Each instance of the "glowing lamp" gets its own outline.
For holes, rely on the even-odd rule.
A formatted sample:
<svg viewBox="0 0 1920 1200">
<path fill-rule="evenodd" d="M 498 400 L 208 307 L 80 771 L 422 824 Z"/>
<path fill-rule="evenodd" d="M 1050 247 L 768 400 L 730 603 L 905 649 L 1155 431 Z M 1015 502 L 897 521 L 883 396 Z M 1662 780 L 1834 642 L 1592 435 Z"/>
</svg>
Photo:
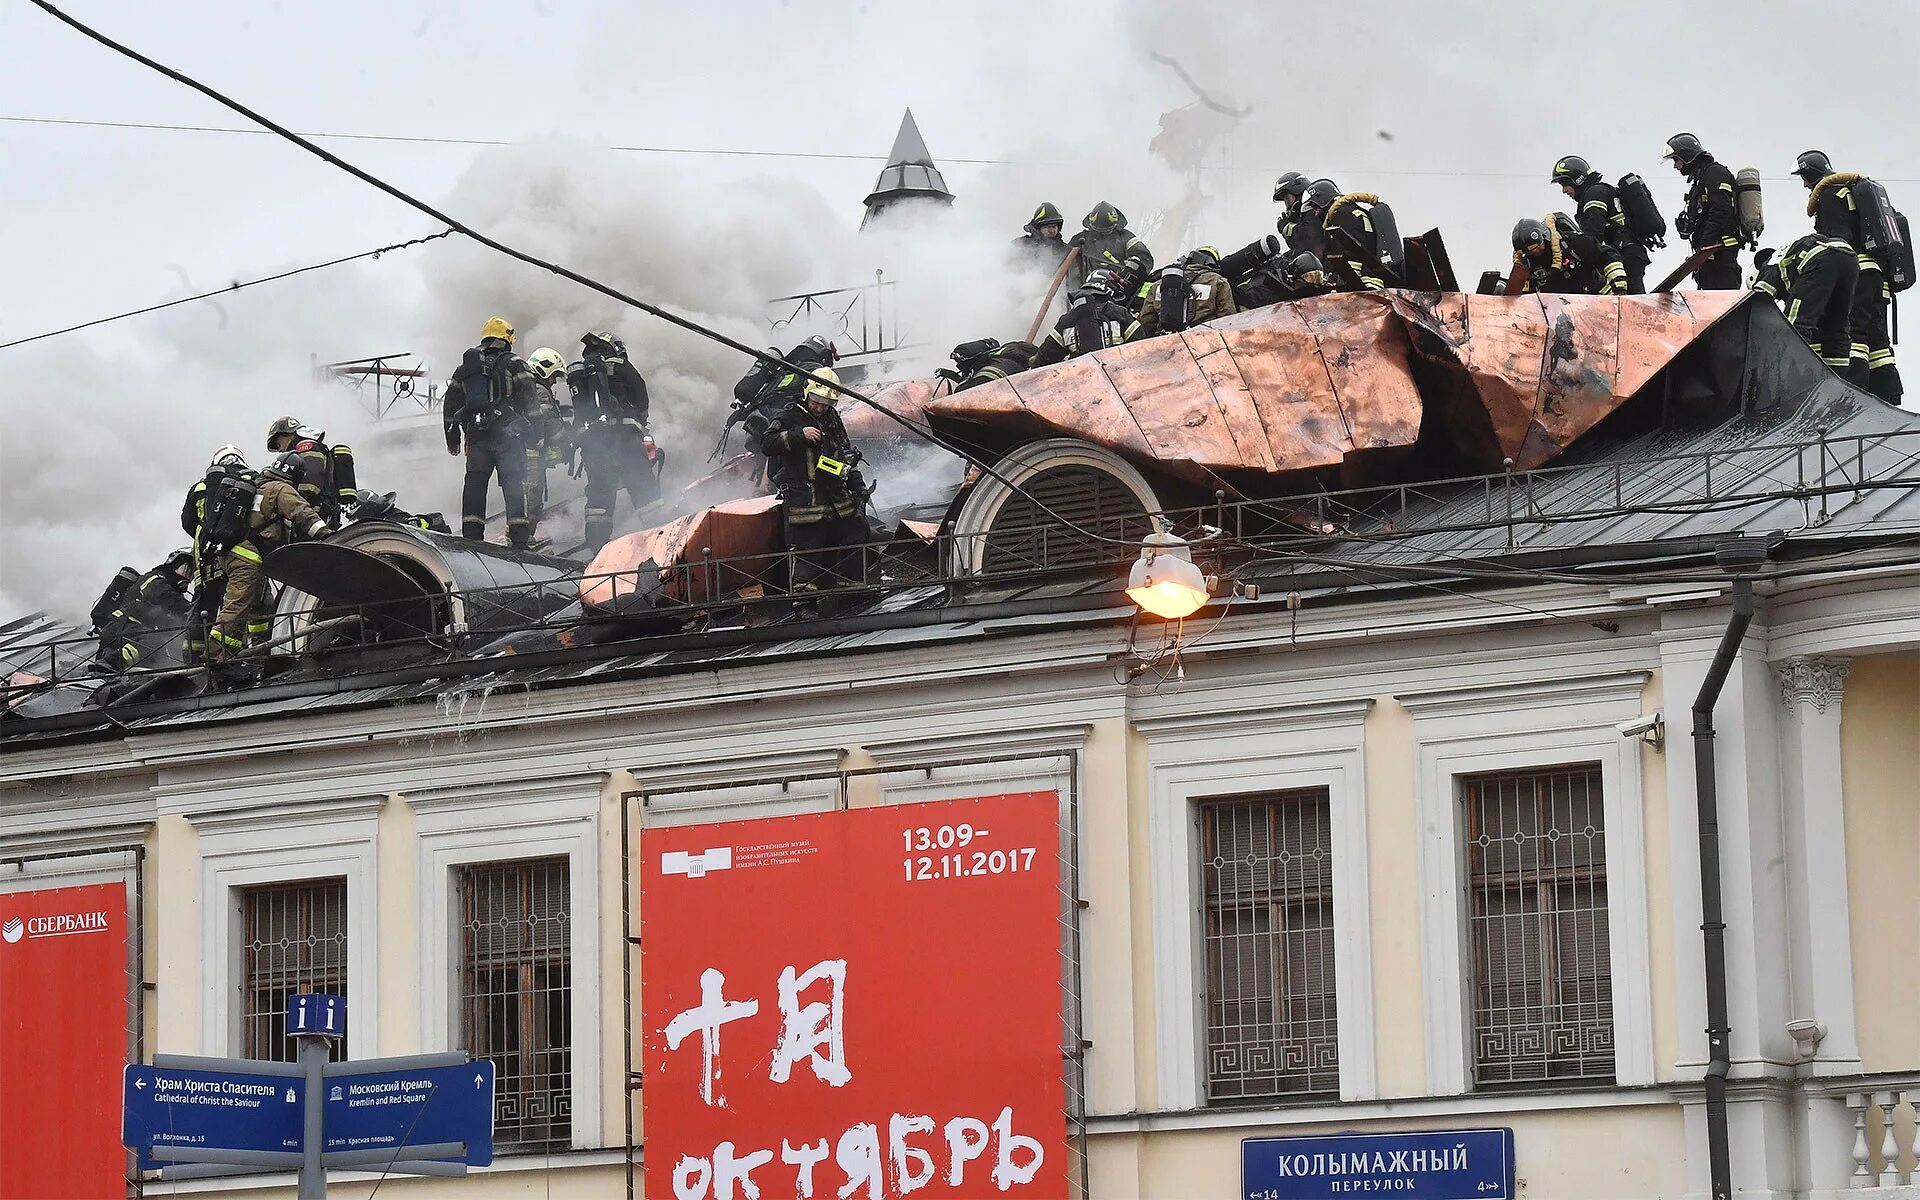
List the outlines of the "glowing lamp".
<svg viewBox="0 0 1920 1200">
<path fill-rule="evenodd" d="M 1200 609 L 1209 599 L 1206 578 L 1192 561 L 1186 541 L 1170 533 L 1154 532 L 1144 538 L 1140 557 L 1132 566 L 1126 590 L 1128 597 L 1144 611 L 1168 619 L 1183 619 Z"/>
</svg>

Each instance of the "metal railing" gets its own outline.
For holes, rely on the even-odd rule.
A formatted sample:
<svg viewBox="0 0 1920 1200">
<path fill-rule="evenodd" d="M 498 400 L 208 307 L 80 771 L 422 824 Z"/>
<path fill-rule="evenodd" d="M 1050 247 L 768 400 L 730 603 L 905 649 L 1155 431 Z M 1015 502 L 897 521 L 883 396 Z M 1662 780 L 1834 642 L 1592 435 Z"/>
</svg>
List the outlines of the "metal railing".
<svg viewBox="0 0 1920 1200">
<path fill-rule="evenodd" d="M 1648 513 L 1683 514 L 1789 502 L 1801 506 L 1801 530 L 1818 529 L 1839 508 L 1876 491 L 1920 488 L 1920 429 L 1888 433 L 1682 454 L 1630 464 L 1574 465 L 1265 499 L 1230 501 L 1219 492 L 1212 503 L 1162 510 L 1156 515 L 1222 569 L 1259 555 L 1325 566 L 1329 555 L 1344 555 L 1348 573 L 1418 561 L 1429 554 L 1408 539 L 1500 530 L 1509 549 L 1543 526 Z M 832 558 L 821 588 L 798 598 L 786 589 L 797 551 L 783 550 L 727 557 L 690 547 L 678 563 L 579 577 L 579 591 L 590 607 L 556 611 L 542 598 L 552 579 L 459 592 L 467 625 L 403 633 L 386 617 L 420 608 L 420 596 L 360 605 L 319 604 L 279 616 L 272 639 L 243 656 L 259 659 L 274 650 L 317 655 L 373 639 L 382 649 L 415 648 L 420 662 L 454 663 L 499 653 L 515 635 L 557 635 L 604 623 L 668 618 L 695 634 L 748 629 L 792 618 L 797 598 L 816 603 L 893 598 L 913 589 L 928 589 L 925 601 L 892 607 L 963 605 L 985 593 L 1007 594 L 1027 584 L 1111 575 L 1113 587 L 1087 589 L 1088 603 L 1119 589 L 1119 572 L 1139 554 L 1137 541 L 1041 520 L 1025 525 L 870 543 L 859 550 L 815 551 Z M 205 668 L 185 666 L 113 674 L 91 668 L 92 636 L 64 636 L 0 651 L 0 664 L 17 673 L 0 680 L 0 710 L 41 687 L 77 680 L 128 682 L 113 704 L 151 696 L 166 680 Z M 163 657 L 186 638 L 186 625 L 149 629 L 147 658 Z M 949 565 L 981 560 L 973 553 L 986 538 L 1001 552 L 991 573 L 953 570 Z M 1049 550 L 1056 544 L 1073 550 L 1073 566 L 1056 565 Z"/>
<path fill-rule="evenodd" d="M 896 295 L 897 281 L 885 280 L 883 272 L 875 270 L 875 283 L 773 298 L 767 302 L 769 327 L 775 335 L 788 331 L 820 334 L 834 340 L 841 361 L 890 353 L 901 348 Z"/>
</svg>

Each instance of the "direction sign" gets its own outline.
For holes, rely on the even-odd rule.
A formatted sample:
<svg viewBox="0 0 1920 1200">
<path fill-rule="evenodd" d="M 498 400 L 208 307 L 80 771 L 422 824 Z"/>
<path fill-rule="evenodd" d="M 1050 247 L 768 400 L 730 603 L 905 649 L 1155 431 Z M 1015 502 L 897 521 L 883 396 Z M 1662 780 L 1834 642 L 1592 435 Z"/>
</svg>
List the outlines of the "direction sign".
<svg viewBox="0 0 1920 1200">
<path fill-rule="evenodd" d="M 344 1037 L 346 1030 L 346 1002 L 343 996 L 325 994 L 293 994 L 288 997 L 287 1020 L 287 1033 L 291 1036 L 313 1036 Z"/>
<path fill-rule="evenodd" d="M 331 1075 L 325 1080 L 324 1151 L 401 1149 L 405 1147 L 462 1142 L 468 1147 L 463 1160 L 469 1166 L 487 1166 L 492 1160 L 495 1064 L 482 1060 L 470 1064 L 368 1073 Z"/>
<path fill-rule="evenodd" d="M 167 1147 L 185 1150 L 230 1150 L 298 1153 L 302 1147 L 303 1081 L 297 1077 L 128 1065 L 123 1076 L 123 1143 L 138 1152 L 140 1170 L 159 1169 L 163 1164 L 151 1156 L 154 1148 Z"/>
<path fill-rule="evenodd" d="M 1514 1139 L 1511 1128 L 1363 1133 L 1358 1132 L 1242 1139 L 1242 1200 L 1339 1200 L 1356 1191 L 1390 1191 L 1414 1200 L 1509 1200 L 1515 1193 Z"/>
</svg>

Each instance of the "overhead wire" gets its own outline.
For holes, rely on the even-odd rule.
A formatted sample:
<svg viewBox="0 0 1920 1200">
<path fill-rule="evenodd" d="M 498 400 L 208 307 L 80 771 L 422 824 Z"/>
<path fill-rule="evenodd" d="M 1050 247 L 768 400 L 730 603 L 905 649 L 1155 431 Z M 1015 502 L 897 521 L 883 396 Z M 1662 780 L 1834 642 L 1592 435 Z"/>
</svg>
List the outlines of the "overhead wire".
<svg viewBox="0 0 1920 1200">
<path fill-rule="evenodd" d="M 967 461 L 971 466 L 1027 499 L 1036 509 L 1091 540 L 1104 543 L 1133 545 L 1131 540 L 1114 538 L 1085 528 L 1062 515 L 977 456 L 970 454 L 926 424 L 916 422 L 866 395 L 781 357 L 747 345 L 721 332 L 560 265 L 524 252 L 476 229 L 328 151 L 299 134 L 209 86 L 130 47 L 79 21 L 46 0 L 31 0 L 37 7 L 90 39 L 181 84 L 260 125 L 333 166 L 448 226 L 452 230 L 501 254 L 559 276 L 692 333 L 789 372 L 871 408 L 929 442 Z"/>
<path fill-rule="evenodd" d="M 610 144 L 602 148 L 621 153 L 707 157 L 765 158 L 857 162 L 886 162 L 887 156 L 881 154 L 660 145 Z M 267 136 L 271 131 L 240 127 L 0 114 L 0 122 L 36 125 L 253 136 Z M 1328 166 L 1325 173 L 1334 176 L 1489 179 L 1539 179 L 1538 170 L 1474 170 Z M 511 140 L 437 135 L 333 132 L 310 132 L 300 135 L 310 139 L 479 147 L 503 147 L 515 144 Z M 1058 160 L 941 155 L 939 161 L 945 165 L 1058 167 L 1071 164 Z M 1225 173 L 1270 176 L 1279 174 L 1283 167 L 1200 164 L 1196 169 L 1202 173 Z M 1874 178 L 1883 183 L 1914 183 L 1918 178 L 1876 174 Z M 1776 182 L 1799 181 L 1791 175 L 1761 177 Z"/>
<path fill-rule="evenodd" d="M 367 258 L 377 259 L 385 254 L 451 236 L 455 231 L 450 228 L 440 232 L 251 280 L 236 281 L 225 287 L 171 300 L 2 343 L 0 350 L 11 348 L 178 306 L 230 294 L 236 291 Z"/>
</svg>

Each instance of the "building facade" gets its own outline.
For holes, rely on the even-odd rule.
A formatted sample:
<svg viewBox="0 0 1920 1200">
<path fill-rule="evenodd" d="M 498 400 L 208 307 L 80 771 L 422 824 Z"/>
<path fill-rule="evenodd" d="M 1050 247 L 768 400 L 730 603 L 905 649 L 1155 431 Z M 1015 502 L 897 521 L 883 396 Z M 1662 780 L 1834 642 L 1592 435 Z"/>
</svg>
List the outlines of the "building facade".
<svg viewBox="0 0 1920 1200">
<path fill-rule="evenodd" d="M 432 701 L 313 709 L 262 702 L 76 739 L 16 740 L 0 765 L 0 890 L 127 879 L 136 903 L 142 1051 L 285 1058 L 278 1012 L 290 990 L 339 990 L 350 999 L 349 1057 L 468 1049 L 499 1068 L 496 1164 L 462 1180 L 389 1178 L 381 1191 L 476 1196 L 626 1194 L 629 1158 L 645 1155 L 644 1089 L 628 1094 L 627 945 L 622 831 L 1047 787 L 1075 798 L 1079 952 L 1066 983 L 1079 1008 L 1081 1088 L 1068 1096 L 1080 1195 L 1187 1200 L 1240 1196 L 1242 1139 L 1346 1131 L 1511 1128 L 1522 1195 L 1575 1199 L 1706 1195 L 1704 993 L 1694 750 L 1687 713 L 1729 618 L 1724 585 L 1528 582 L 1476 592 L 1416 587 L 1391 596 L 1228 611 L 1183 647 L 1178 677 L 1128 676 L 1130 625 L 1113 609 L 1042 621 L 937 624 L 888 643 L 790 642 L 778 652 L 542 688 L 449 688 Z M 1920 567 L 1851 563 L 1768 583 L 1715 711 L 1732 1038 L 1728 1125 L 1740 1196 L 1819 1196 L 1859 1188 L 1912 1196 L 1920 1065 L 1920 785 Z M 169 1184 L 165 1194 L 293 1194 L 287 1176 Z"/>
</svg>

